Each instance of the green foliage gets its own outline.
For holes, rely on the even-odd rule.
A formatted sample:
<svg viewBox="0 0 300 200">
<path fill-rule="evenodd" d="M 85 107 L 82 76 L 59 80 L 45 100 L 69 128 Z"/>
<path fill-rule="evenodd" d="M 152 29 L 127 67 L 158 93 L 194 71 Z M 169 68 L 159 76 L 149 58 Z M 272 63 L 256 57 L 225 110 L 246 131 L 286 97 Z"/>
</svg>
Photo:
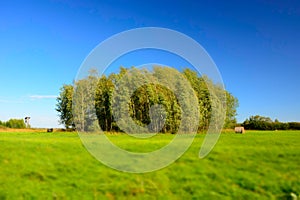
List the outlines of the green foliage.
<svg viewBox="0 0 300 200">
<path fill-rule="evenodd" d="M 72 109 L 73 88 L 73 86 L 71 85 L 63 85 L 63 88 L 62 86 L 61 91 L 59 97 L 57 97 L 56 111 L 59 113 L 60 123 L 64 125 L 66 129 L 69 129 L 70 127 L 74 128 L 73 118 Z"/>
<path fill-rule="evenodd" d="M 97 122 L 96 110 L 95 109 L 95 97 L 98 79 L 98 74 L 96 70 L 92 69 L 91 69 L 88 76 L 84 79 L 79 80 L 74 84 L 73 107 L 72 106 L 74 124 L 76 125 L 76 129 L 80 131 L 89 131 L 93 132 L 97 130 L 99 126 Z"/>
<path fill-rule="evenodd" d="M 91 75 L 84 79 L 75 82 L 73 100 L 72 98 L 73 105 L 72 109 L 73 113 L 73 120 L 77 130 L 82 131 L 89 131 L 91 125 L 95 129 L 95 123 L 94 123 L 97 119 L 95 108 L 95 94 L 97 83 L 97 78 Z"/>
<path fill-rule="evenodd" d="M 194 71 L 190 69 L 184 69 L 183 73 L 190 83 L 197 95 L 200 112 L 199 127 L 199 131 L 206 130 L 211 122 L 212 118 L 212 108 L 214 107 L 220 112 L 226 112 L 226 116 L 224 126 L 224 128 L 233 128 L 236 124 L 236 118 L 237 112 L 236 110 L 238 106 L 238 100 L 232 94 L 227 91 L 225 91 L 220 87 L 212 82 L 209 78 L 205 76 L 201 77 Z M 212 105 L 212 98 L 214 98 L 214 102 L 220 105 Z M 225 111 L 219 106 L 226 107 L 226 111 Z M 224 95 L 225 97 L 227 99 L 224 99 Z M 226 103 L 224 106 L 224 101 Z M 215 107 L 218 106 L 218 108 Z"/>
<path fill-rule="evenodd" d="M 225 121 L 224 128 L 234 128 L 236 126 L 237 122 L 236 120 L 237 110 L 236 110 L 239 104 L 238 101 L 238 99 L 236 98 L 230 93 L 226 91 L 226 106 L 227 104 L 226 111 L 226 117 Z"/>
<path fill-rule="evenodd" d="M 255 116 L 251 116 L 248 120 L 247 118 L 243 124 L 244 127 L 249 130 L 273 130 L 273 122 L 269 117 L 265 117 L 257 115 Z"/>
<path fill-rule="evenodd" d="M 160 130 L 164 133 L 168 132 L 172 133 L 176 133 L 181 125 L 185 132 L 190 132 L 192 122 L 198 121 L 198 131 L 203 131 L 207 130 L 211 122 L 218 123 L 223 120 L 220 117 L 224 111 L 226 114 L 224 128 L 232 128 L 236 123 L 236 109 L 238 105 L 237 99 L 229 93 L 214 83 L 206 77 L 201 77 L 195 72 L 189 69 L 185 69 L 181 74 L 174 75 L 173 69 L 156 66 L 151 72 L 145 69 L 140 70 L 135 68 L 128 69 L 120 67 L 120 74 L 111 74 L 107 76 L 98 77 L 96 72 L 91 72 L 89 76 L 74 83 L 74 86 L 70 85 L 64 85 L 61 90 L 56 109 L 59 113 L 61 123 L 67 128 L 75 124 L 78 130 L 86 130 L 89 125 L 94 127 L 94 121 L 97 120 L 99 125 L 103 131 L 120 131 L 120 127 L 116 123 L 115 117 L 122 118 L 129 114 L 135 124 L 145 127 L 151 123 L 150 130 Z M 157 116 L 151 120 L 151 106 L 160 105 L 160 113 L 156 113 Z M 191 95 L 195 95 L 198 100 L 199 116 L 193 114 L 197 102 L 191 102 Z M 125 122 L 120 125 L 128 131 L 135 132 L 133 124 Z M 184 76 L 193 90 L 193 94 L 188 90 L 189 86 L 185 85 L 184 81 L 180 81 Z M 126 109 L 113 114 L 113 108 L 116 105 Z M 168 83 L 173 82 L 171 88 L 158 84 L 162 82 Z M 189 116 L 186 120 L 182 116 L 184 110 L 188 111 Z M 162 118 L 166 121 L 162 127 L 161 120 L 153 120 L 155 119 Z M 212 112 L 213 108 L 218 111 L 213 116 Z M 118 93 L 117 99 L 113 97 L 114 92 Z M 120 81 L 126 83 L 119 87 Z M 131 93 L 132 88 L 137 89 Z M 189 102 L 183 106 L 184 102 Z M 97 113 L 95 117 L 93 113 Z"/>
<path fill-rule="evenodd" d="M 178 129 L 180 124 L 181 114 L 181 110 L 176 97 L 172 91 L 165 87 L 157 84 L 149 84 L 141 87 L 137 90 L 134 93 L 131 97 L 131 111 L 130 115 L 134 120 L 137 124 L 145 126 L 151 122 L 151 116 L 150 118 L 151 109 L 150 111 L 151 106 L 158 104 L 163 106 L 163 108 L 166 113 L 166 118 L 164 126 L 162 128 L 161 132 L 167 132 L 176 133 Z M 158 130 L 161 125 L 161 120 L 156 123 L 151 124 L 156 127 L 150 127 L 151 130 Z M 153 116 L 154 119 L 158 119 L 163 116 L 163 109 L 162 111 L 153 114 L 158 116 Z"/>
<path fill-rule="evenodd" d="M 211 120 L 211 112 L 212 110 L 210 93 L 207 85 L 204 78 L 203 77 L 199 77 L 196 72 L 189 69 L 185 69 L 183 72 L 184 76 L 187 78 L 195 92 L 198 98 L 198 102 L 200 115 L 199 122 L 199 126 L 198 130 L 200 131 L 207 130 L 210 122 Z"/>
<path fill-rule="evenodd" d="M 300 122 L 289 122 L 288 125 L 289 129 L 294 130 L 300 130 Z"/>
<path fill-rule="evenodd" d="M 4 122 L 0 121 L 0 127 L 5 127 L 10 128 L 21 129 L 26 128 L 26 125 L 23 119 L 11 119 L 6 122 Z"/>
<path fill-rule="evenodd" d="M 0 199 L 7 199 L 285 199 L 292 193 L 299 197 L 300 193 L 300 173 L 299 166 L 300 148 L 299 131 L 287 131 L 267 132 L 250 131 L 246 135 L 234 134 L 222 134 L 217 144 L 209 155 L 203 159 L 199 159 L 198 155 L 200 146 L 206 136 L 202 134 L 197 135 L 194 142 L 184 155 L 168 167 L 154 172 L 142 174 L 132 174 L 117 171 L 102 164 L 90 155 L 83 146 L 76 133 L 51 133 L 47 134 L 29 133 L 0 133 L 0 160 Z M 108 135 L 109 139 L 118 146 L 133 152 L 147 151 L 159 148 L 169 143 L 175 136 L 170 134 L 159 134 L 152 140 L 137 139 L 126 135 Z"/>
<path fill-rule="evenodd" d="M 245 128 L 245 129 L 252 130 L 300 130 L 300 123 L 298 122 L 286 122 L 288 123 L 281 122 L 276 119 L 275 121 L 272 121 L 272 119 L 268 117 L 265 117 L 257 115 L 256 116 L 252 116 L 245 120 L 242 124 Z"/>
<path fill-rule="evenodd" d="M 2 122 L 0 119 L 0 128 L 6 128 L 5 123 L 6 122 Z"/>
<path fill-rule="evenodd" d="M 118 130 L 118 129 L 114 121 L 111 108 L 112 104 L 112 94 L 114 90 L 114 87 L 113 80 L 114 82 L 116 77 L 114 73 L 108 77 L 104 76 L 100 77 L 98 83 L 96 90 L 95 101 L 95 106 L 97 118 L 100 126 L 103 131 L 109 131 Z"/>
</svg>

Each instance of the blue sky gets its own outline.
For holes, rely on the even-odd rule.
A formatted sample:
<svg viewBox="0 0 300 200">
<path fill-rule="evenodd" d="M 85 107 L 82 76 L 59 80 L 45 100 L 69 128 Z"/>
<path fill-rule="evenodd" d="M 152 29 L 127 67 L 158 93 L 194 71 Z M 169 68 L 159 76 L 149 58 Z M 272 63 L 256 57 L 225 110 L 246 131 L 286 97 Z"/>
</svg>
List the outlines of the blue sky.
<svg viewBox="0 0 300 200">
<path fill-rule="evenodd" d="M 81 64 L 90 51 L 101 42 L 111 36 L 125 30 L 141 27 L 162 27 L 172 29 L 186 34 L 201 44 L 210 55 L 218 67 L 227 90 L 239 99 L 238 121 L 242 122 L 249 116 L 259 114 L 283 121 L 300 121 L 300 94 L 299 90 L 300 82 L 300 61 L 299 57 L 300 47 L 300 1 L 294 1 L 179 1 L 32 1 L 0 1 L 0 69 L 1 73 L 0 114 L 0 120 L 7 120 L 11 118 L 23 118 L 27 116 L 32 116 L 31 123 L 33 127 L 58 127 L 58 118 L 55 109 L 56 101 L 54 97 L 59 94 L 59 89 L 64 83 L 68 84 L 72 83 Z"/>
</svg>

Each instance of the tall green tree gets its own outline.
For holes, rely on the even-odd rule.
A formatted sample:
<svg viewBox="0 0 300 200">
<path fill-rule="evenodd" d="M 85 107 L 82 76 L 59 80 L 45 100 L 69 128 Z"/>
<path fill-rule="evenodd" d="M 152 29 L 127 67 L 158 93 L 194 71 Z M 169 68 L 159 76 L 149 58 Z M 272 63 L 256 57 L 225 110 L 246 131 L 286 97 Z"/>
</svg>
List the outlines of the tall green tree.
<svg viewBox="0 0 300 200">
<path fill-rule="evenodd" d="M 176 97 L 176 101 L 178 102 L 181 114 L 179 127 L 179 131 L 184 133 L 197 131 L 194 125 L 198 124 L 199 118 L 199 111 L 197 103 L 197 97 L 195 93 L 188 80 L 187 81 L 183 74 L 172 68 L 167 67 L 155 66 L 153 70 L 153 74 L 157 79 L 157 81 L 167 87 L 171 91 L 173 92 Z M 172 108 L 179 109 L 176 105 Z M 174 121 L 172 126 L 178 122 Z"/>
<path fill-rule="evenodd" d="M 75 82 L 73 98 L 72 105 L 73 120 L 77 130 L 80 131 L 94 131 L 96 130 L 98 125 L 95 107 L 95 98 L 97 83 L 98 83 L 98 79 L 96 71 L 92 70 L 91 72 L 90 70 L 88 77 L 82 79 Z"/>
<path fill-rule="evenodd" d="M 199 131 L 206 130 L 214 118 L 214 123 L 218 123 L 223 114 L 221 113 L 226 112 L 225 119 L 224 128 L 231 128 L 235 126 L 236 122 L 236 118 L 237 112 L 236 110 L 238 106 L 238 100 L 231 94 L 218 85 L 213 83 L 208 77 L 204 76 L 200 76 L 195 72 L 190 69 L 186 69 L 182 72 L 188 80 L 196 93 L 197 94 L 200 114 L 199 123 Z M 212 109 L 214 108 L 216 116 L 212 116 Z"/>
<path fill-rule="evenodd" d="M 236 118 L 237 112 L 237 108 L 239 104 L 238 101 L 238 99 L 232 95 L 232 94 L 227 91 L 226 92 L 226 117 L 225 121 L 224 128 L 233 128 L 235 127 L 237 123 Z"/>
<path fill-rule="evenodd" d="M 112 131 L 114 126 L 114 121 L 111 108 L 112 104 L 112 92 L 114 91 L 114 87 L 113 80 L 115 76 L 113 75 L 107 78 L 104 74 L 98 81 L 96 90 L 95 99 L 95 106 L 98 122 L 100 126 L 103 131 Z"/>
<path fill-rule="evenodd" d="M 73 88 L 73 86 L 71 85 L 62 85 L 64 86 L 60 89 L 60 93 L 58 97 L 57 98 L 56 110 L 59 114 L 59 117 L 60 123 L 64 125 L 66 129 L 73 128 L 74 128 L 73 118 L 72 109 Z"/>
<path fill-rule="evenodd" d="M 211 113 L 212 109 L 210 93 L 208 87 L 204 78 L 199 76 L 196 72 L 191 70 L 192 69 L 185 69 L 183 72 L 184 76 L 187 78 L 190 83 L 196 94 L 198 99 L 199 111 L 199 124 L 198 131 L 200 131 L 207 130 L 211 120 Z"/>
</svg>

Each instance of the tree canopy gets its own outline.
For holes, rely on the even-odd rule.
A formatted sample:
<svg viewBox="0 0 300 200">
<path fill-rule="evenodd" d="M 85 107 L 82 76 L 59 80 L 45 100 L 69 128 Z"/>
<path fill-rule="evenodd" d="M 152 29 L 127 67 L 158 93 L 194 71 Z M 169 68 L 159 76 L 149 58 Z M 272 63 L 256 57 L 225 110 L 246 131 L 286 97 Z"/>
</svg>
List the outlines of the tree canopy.
<svg viewBox="0 0 300 200">
<path fill-rule="evenodd" d="M 8 121 L 4 122 L 0 121 L 0 128 L 1 126 L 3 127 L 12 128 L 21 129 L 26 128 L 26 125 L 23 119 L 9 119 Z"/>
<path fill-rule="evenodd" d="M 257 115 L 253 116 L 251 116 L 242 123 L 242 126 L 249 130 L 300 130 L 300 123 L 298 122 L 281 122 L 277 119 L 274 120 L 274 121 L 269 117 L 268 117 Z"/>
<path fill-rule="evenodd" d="M 99 78 L 94 72 L 84 79 L 75 81 L 73 85 L 63 85 L 57 101 L 56 109 L 59 113 L 60 123 L 64 124 L 67 129 L 76 125 L 76 129 L 85 131 L 93 127 L 99 126 L 104 131 L 134 131 L 148 130 L 151 132 L 155 132 L 159 131 L 164 133 L 168 132 L 175 133 L 180 129 L 189 132 L 193 123 L 197 123 L 197 131 L 203 131 L 207 130 L 211 121 L 218 119 L 218 113 L 212 113 L 213 107 L 222 112 L 226 112 L 224 128 L 230 128 L 236 125 L 236 109 L 238 105 L 238 100 L 230 93 L 204 76 L 200 76 L 194 71 L 187 69 L 174 74 L 171 68 L 167 68 L 156 66 L 151 70 L 132 68 L 131 69 L 121 68 L 119 73 L 113 73 L 107 76 L 103 75 Z M 130 118 L 129 122 L 122 122 L 122 117 L 127 117 L 128 114 Z M 134 128 L 134 123 L 146 129 L 138 129 Z M 222 97 L 221 93 L 226 95 Z"/>
</svg>

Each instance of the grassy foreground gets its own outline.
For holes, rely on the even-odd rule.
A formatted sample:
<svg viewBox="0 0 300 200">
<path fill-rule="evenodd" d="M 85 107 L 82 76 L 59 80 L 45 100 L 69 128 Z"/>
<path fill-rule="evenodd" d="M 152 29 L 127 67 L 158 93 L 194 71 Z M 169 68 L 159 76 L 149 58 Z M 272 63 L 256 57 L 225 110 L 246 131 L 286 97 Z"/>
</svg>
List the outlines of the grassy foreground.
<svg viewBox="0 0 300 200">
<path fill-rule="evenodd" d="M 198 158 L 199 150 L 205 135 L 197 135 L 193 144 L 183 156 L 168 167 L 158 171 L 144 174 L 132 174 L 120 172 L 106 167 L 91 156 L 85 149 L 76 133 L 20 133 L 16 132 L 0 133 L 0 199 L 289 199 L 293 195 L 300 195 L 300 132 L 292 131 L 278 131 L 276 132 L 248 132 L 244 135 L 227 133 L 222 134 L 217 144 L 211 153 L 203 159 Z M 127 147 L 132 150 L 138 150 L 138 143 L 133 142 L 124 135 L 112 135 L 111 138 L 117 145 Z M 149 148 L 161 146 L 169 142 L 173 135 L 158 135 L 156 139 L 142 144 Z"/>
</svg>

